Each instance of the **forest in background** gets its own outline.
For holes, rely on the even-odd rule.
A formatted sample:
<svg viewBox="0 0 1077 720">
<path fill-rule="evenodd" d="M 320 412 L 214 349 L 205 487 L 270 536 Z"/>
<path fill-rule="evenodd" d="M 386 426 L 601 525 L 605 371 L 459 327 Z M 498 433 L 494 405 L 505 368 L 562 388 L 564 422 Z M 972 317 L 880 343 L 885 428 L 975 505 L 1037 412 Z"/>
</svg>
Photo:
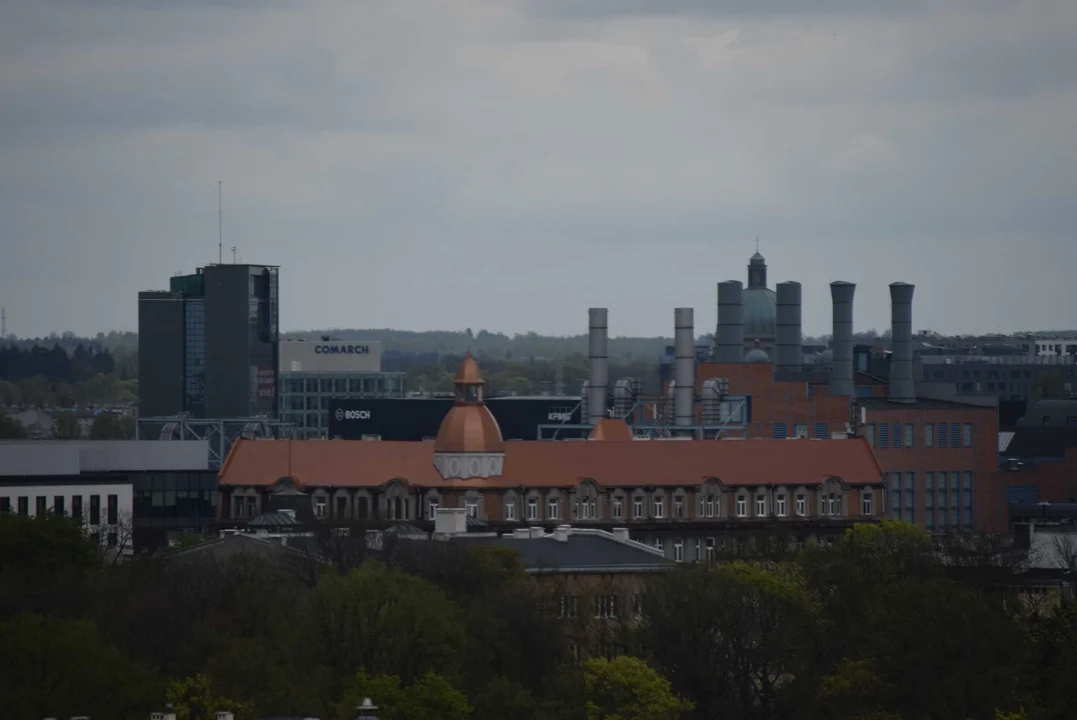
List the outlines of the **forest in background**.
<svg viewBox="0 0 1077 720">
<path fill-rule="evenodd" d="M 988 548 L 945 559 L 924 532 L 904 523 L 859 524 L 832 544 L 789 550 L 787 542 L 745 544 L 714 562 L 680 566 L 608 600 L 627 586 L 599 584 L 568 606 L 557 578 L 527 576 L 512 550 L 434 541 L 390 542 L 331 555 L 327 564 L 300 555 L 287 562 L 241 555 L 215 561 L 212 554 L 110 561 L 69 517 L 0 515 L 0 690 L 6 719 L 80 716 L 142 719 L 168 699 L 187 720 L 209 720 L 217 710 L 232 710 L 240 720 L 274 715 L 350 720 L 363 696 L 375 700 L 382 720 L 930 720 L 1071 720 L 1077 697 L 1077 603 L 1018 598 L 1005 557 Z M 318 541 L 344 543 L 330 528 Z"/>
</svg>

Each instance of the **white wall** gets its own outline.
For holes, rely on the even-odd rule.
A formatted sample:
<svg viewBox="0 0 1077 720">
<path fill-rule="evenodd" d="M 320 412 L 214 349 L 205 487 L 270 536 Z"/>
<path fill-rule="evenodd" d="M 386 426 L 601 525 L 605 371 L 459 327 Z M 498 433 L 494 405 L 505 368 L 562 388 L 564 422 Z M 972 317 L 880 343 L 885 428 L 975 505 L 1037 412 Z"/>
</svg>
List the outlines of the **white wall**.
<svg viewBox="0 0 1077 720">
<path fill-rule="evenodd" d="M 45 475 L 77 475 L 81 472 L 126 471 L 206 470 L 209 466 L 208 441 L 115 440 L 89 441 L 65 440 L 17 440 L 0 442 L 0 476 Z"/>
<path fill-rule="evenodd" d="M 303 341 L 280 341 L 279 346 L 279 374 L 294 373 L 329 372 L 352 373 L 375 373 L 381 371 L 381 343 L 376 341 L 342 340 L 322 341 L 301 340 Z"/>
<path fill-rule="evenodd" d="M 0 507 L 6 497 L 10 505 L 10 513 L 17 513 L 19 509 L 19 497 L 27 498 L 27 514 L 35 517 L 37 513 L 37 497 L 44 497 L 47 511 L 54 511 L 56 496 L 62 497 L 64 515 L 71 515 L 75 496 L 82 497 L 82 512 L 84 525 L 89 533 L 100 533 L 102 544 L 107 546 L 110 533 L 115 533 L 117 544 L 124 553 L 131 553 L 131 526 L 133 507 L 133 490 L 131 484 L 101 484 L 85 482 L 67 484 L 41 483 L 29 483 L 17 485 L 0 485 Z M 90 526 L 91 495 L 100 497 L 100 525 Z M 108 499 L 111 494 L 117 497 L 117 523 L 109 525 L 108 520 Z"/>
</svg>

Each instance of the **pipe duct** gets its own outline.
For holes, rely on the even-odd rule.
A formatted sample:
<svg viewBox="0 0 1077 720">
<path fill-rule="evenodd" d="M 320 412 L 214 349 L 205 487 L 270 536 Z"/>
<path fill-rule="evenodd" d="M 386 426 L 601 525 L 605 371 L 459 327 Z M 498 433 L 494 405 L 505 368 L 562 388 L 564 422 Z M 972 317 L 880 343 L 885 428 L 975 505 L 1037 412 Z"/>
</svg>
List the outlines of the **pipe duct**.
<svg viewBox="0 0 1077 720">
<path fill-rule="evenodd" d="M 695 384 L 695 358 L 694 313 L 693 308 L 675 308 L 675 383 L 674 406 L 674 425 L 679 426 L 690 426 L 695 424 L 694 406 Z"/>
<path fill-rule="evenodd" d="M 590 308 L 589 313 L 589 382 L 587 390 L 587 418 L 589 423 L 594 424 L 607 415 L 608 351 L 608 308 Z"/>
<path fill-rule="evenodd" d="M 743 284 L 739 281 L 726 281 L 718 284 L 718 321 L 716 343 L 716 361 L 720 363 L 739 363 L 744 361 L 743 317 Z"/>
<path fill-rule="evenodd" d="M 856 284 L 844 281 L 836 281 L 831 284 L 831 291 L 833 312 L 832 339 L 832 358 L 829 391 L 831 395 L 851 397 L 855 395 L 853 356 L 853 306 Z"/>
</svg>

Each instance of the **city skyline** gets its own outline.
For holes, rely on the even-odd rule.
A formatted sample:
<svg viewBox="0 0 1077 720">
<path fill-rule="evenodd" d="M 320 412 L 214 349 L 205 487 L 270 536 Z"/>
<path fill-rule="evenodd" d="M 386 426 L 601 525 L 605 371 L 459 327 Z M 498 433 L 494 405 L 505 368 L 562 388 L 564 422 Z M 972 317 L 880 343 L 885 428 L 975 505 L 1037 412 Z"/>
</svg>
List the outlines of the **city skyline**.
<svg viewBox="0 0 1077 720">
<path fill-rule="evenodd" d="M 53 2 L 0 4 L 0 297 L 9 331 L 23 336 L 135 329 L 138 294 L 218 258 L 218 182 L 223 182 L 223 259 L 281 265 L 281 329 L 380 327 L 580 335 L 588 307 L 609 307 L 612 336 L 671 335 L 673 307 L 694 307 L 701 333 L 716 322 L 716 282 L 744 278 L 757 235 L 770 267 L 769 283 L 802 282 L 805 334 L 830 332 L 829 281 L 856 282 L 855 329 L 889 327 L 888 283 L 915 283 L 913 327 L 950 334 L 1074 327 L 1077 208 L 1077 148 L 1069 138 L 1077 117 L 1073 4 L 929 2 L 907 4 L 826 2 L 809 11 L 788 2 L 709 4 L 678 0 L 657 11 L 640 2 L 474 1 L 444 4 L 405 0 L 385 6 L 326 1 L 315 13 L 299 5 L 205 0 L 180 6 Z"/>
</svg>

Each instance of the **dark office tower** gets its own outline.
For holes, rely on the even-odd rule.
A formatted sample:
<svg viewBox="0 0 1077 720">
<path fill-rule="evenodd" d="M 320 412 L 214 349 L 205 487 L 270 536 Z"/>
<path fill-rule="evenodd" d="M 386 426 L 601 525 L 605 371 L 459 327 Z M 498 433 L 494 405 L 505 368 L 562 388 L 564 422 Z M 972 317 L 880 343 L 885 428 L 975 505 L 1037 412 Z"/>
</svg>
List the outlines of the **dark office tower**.
<svg viewBox="0 0 1077 720">
<path fill-rule="evenodd" d="M 198 269 L 194 275 L 172 277 L 169 291 L 139 292 L 139 412 L 142 417 L 170 416 L 185 412 L 194 418 L 235 418 L 276 414 L 278 338 L 278 267 L 223 263 Z"/>
</svg>

